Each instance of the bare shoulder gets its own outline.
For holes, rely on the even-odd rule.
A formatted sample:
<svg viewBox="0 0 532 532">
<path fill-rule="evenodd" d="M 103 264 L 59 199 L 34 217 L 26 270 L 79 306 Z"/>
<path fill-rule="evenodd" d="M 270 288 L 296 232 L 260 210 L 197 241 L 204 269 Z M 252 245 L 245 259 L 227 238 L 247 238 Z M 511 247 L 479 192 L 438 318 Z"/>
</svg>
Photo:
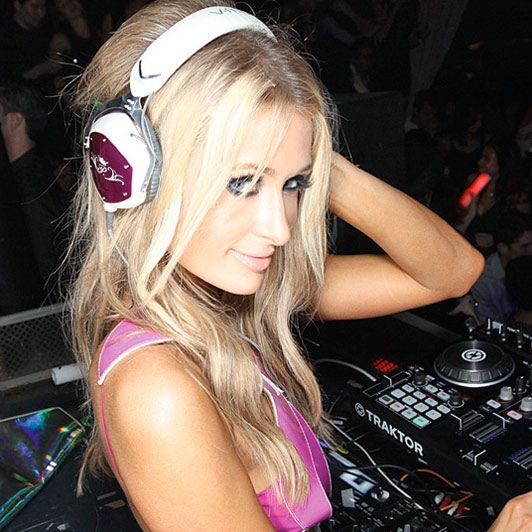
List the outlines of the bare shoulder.
<svg viewBox="0 0 532 532">
<path fill-rule="evenodd" d="M 173 352 L 170 345 L 161 344 L 138 349 L 114 367 L 105 380 L 104 388 L 93 390 L 97 385 L 93 372 L 91 376 L 93 391 L 104 394 L 105 423 L 108 440 L 120 474 L 120 480 L 139 518 L 148 530 L 205 530 L 219 527 L 220 522 L 228 524 L 222 530 L 270 530 L 270 524 L 258 502 L 247 472 L 240 460 L 227 426 L 200 376 L 186 369 L 182 354 Z"/>
<path fill-rule="evenodd" d="M 137 439 L 144 433 L 151 434 L 155 432 L 165 437 L 169 436 L 184 435 L 197 424 L 221 422 L 215 406 L 202 385 L 199 376 L 194 376 L 179 359 L 179 354 L 173 353 L 170 347 L 164 344 L 159 344 L 140 348 L 131 354 L 111 371 L 105 381 L 105 412 L 106 424 L 116 434 L 120 434 L 126 439 Z"/>
</svg>

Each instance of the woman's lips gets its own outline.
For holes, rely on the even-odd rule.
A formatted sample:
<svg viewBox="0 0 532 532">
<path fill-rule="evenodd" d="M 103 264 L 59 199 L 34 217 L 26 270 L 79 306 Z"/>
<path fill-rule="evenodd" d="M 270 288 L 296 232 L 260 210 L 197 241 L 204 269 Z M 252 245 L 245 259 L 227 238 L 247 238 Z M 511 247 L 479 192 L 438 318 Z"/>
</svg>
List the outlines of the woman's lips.
<svg viewBox="0 0 532 532">
<path fill-rule="evenodd" d="M 256 272 L 262 272 L 268 268 L 271 262 L 272 255 L 267 255 L 259 256 L 246 254 L 235 250 L 230 250 L 236 258 L 245 265 L 252 270 Z"/>
</svg>

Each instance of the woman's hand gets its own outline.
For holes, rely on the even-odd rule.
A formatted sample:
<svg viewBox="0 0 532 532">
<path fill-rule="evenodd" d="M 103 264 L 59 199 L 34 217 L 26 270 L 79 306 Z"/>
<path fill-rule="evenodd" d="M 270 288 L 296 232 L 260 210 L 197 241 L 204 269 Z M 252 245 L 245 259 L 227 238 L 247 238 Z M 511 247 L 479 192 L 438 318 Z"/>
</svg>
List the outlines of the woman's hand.
<svg viewBox="0 0 532 532">
<path fill-rule="evenodd" d="M 528 532 L 532 531 L 532 491 L 513 498 L 507 502 L 503 509 L 495 521 L 489 529 L 489 532 Z"/>
</svg>

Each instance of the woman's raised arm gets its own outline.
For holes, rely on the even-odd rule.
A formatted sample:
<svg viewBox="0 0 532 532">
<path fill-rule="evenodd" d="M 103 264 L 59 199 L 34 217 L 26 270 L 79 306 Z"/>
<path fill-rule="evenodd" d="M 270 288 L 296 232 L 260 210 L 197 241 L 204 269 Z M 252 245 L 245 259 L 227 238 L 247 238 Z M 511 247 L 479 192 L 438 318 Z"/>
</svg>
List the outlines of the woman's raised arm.
<svg viewBox="0 0 532 532">
<path fill-rule="evenodd" d="M 400 191 L 360 169 L 339 154 L 334 154 L 331 181 L 330 210 L 339 217 L 374 240 L 387 254 L 379 255 L 328 256 L 325 285 L 318 304 L 319 315 L 324 319 L 352 319 L 383 315 L 425 305 L 465 294 L 481 273 L 484 263 L 482 255 L 469 245 L 463 237 L 431 211 Z"/>
</svg>

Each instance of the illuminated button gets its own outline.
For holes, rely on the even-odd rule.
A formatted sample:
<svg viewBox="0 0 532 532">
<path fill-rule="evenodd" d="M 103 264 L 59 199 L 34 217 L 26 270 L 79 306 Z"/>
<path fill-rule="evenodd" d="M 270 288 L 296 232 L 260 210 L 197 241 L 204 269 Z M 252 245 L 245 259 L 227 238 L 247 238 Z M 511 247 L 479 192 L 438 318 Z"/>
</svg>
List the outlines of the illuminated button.
<svg viewBox="0 0 532 532">
<path fill-rule="evenodd" d="M 427 395 L 420 391 L 416 391 L 413 395 L 417 398 L 420 399 L 424 399 L 426 396 Z"/>
<path fill-rule="evenodd" d="M 523 416 L 519 413 L 513 410 L 510 410 L 505 414 L 509 417 L 517 421 L 521 419 L 522 417 Z"/>
<path fill-rule="evenodd" d="M 402 400 L 403 403 L 408 405 L 410 406 L 417 403 L 418 401 L 414 397 L 407 395 Z"/>
<path fill-rule="evenodd" d="M 402 416 L 409 420 L 414 418 L 418 415 L 417 414 L 414 410 L 410 409 L 406 409 L 401 412 L 401 414 Z"/>
<path fill-rule="evenodd" d="M 389 394 L 398 399 L 403 397 L 406 395 L 405 392 L 400 389 L 395 389 Z"/>
<path fill-rule="evenodd" d="M 438 388 L 437 388 L 433 385 L 430 384 L 426 385 L 424 389 L 428 392 L 431 393 L 435 394 L 438 392 Z"/>
<path fill-rule="evenodd" d="M 501 406 L 501 404 L 497 401 L 493 399 L 490 399 L 485 403 L 493 409 L 499 409 Z"/>
<path fill-rule="evenodd" d="M 414 391 L 415 389 L 415 388 L 408 384 L 406 384 L 402 386 L 402 391 L 403 389 L 406 393 L 410 393 Z"/>
<path fill-rule="evenodd" d="M 431 407 L 436 407 L 438 404 L 438 402 L 431 398 L 427 398 L 425 401 L 425 403 L 429 405 Z"/>
<path fill-rule="evenodd" d="M 393 399 L 387 395 L 383 395 L 377 400 L 380 402 L 385 405 L 388 405 L 393 402 Z"/>
<path fill-rule="evenodd" d="M 430 421 L 426 418 L 422 416 L 418 416 L 414 418 L 411 421 L 414 425 L 420 428 L 423 428 L 430 424 Z"/>
<path fill-rule="evenodd" d="M 450 395 L 447 393 L 443 391 L 440 391 L 436 393 L 437 397 L 438 397 L 443 401 L 447 401 L 450 399 Z"/>
<path fill-rule="evenodd" d="M 437 410 L 443 414 L 448 414 L 450 412 L 450 408 L 444 405 L 439 405 L 437 408 Z"/>
<path fill-rule="evenodd" d="M 429 411 L 425 413 L 425 416 L 433 421 L 441 417 L 441 414 L 438 412 L 434 410 L 429 410 Z"/>
<path fill-rule="evenodd" d="M 421 413 L 425 412 L 430 409 L 429 408 L 428 406 L 422 403 L 419 403 L 414 406 L 414 409 Z"/>
<path fill-rule="evenodd" d="M 389 405 L 389 407 L 390 409 L 396 412 L 401 412 L 404 408 L 405 410 L 405 406 L 398 402 L 394 402 Z"/>
</svg>

